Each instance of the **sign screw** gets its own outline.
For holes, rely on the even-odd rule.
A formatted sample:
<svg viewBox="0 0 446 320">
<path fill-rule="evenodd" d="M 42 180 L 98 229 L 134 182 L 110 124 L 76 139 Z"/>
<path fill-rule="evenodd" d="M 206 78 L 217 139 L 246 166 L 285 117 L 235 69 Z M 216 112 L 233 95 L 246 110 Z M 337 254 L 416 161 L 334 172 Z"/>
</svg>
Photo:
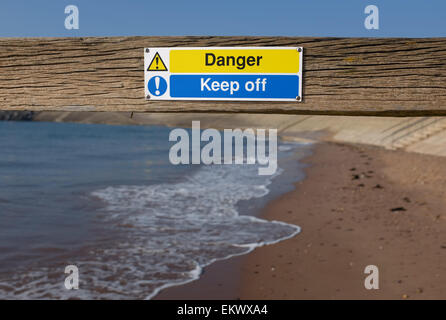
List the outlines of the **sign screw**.
<svg viewBox="0 0 446 320">
<path fill-rule="evenodd" d="M 301 101 L 301 97 L 300 96 L 296 96 L 296 100 L 299 101 Z"/>
<path fill-rule="evenodd" d="M 147 53 L 151 52 L 150 51 L 150 49 L 146 48 L 145 51 Z"/>
<path fill-rule="evenodd" d="M 297 51 L 300 52 L 302 51 L 302 48 L 298 48 Z"/>
<path fill-rule="evenodd" d="M 146 98 L 147 100 L 150 99 L 150 95 L 147 95 Z"/>
</svg>

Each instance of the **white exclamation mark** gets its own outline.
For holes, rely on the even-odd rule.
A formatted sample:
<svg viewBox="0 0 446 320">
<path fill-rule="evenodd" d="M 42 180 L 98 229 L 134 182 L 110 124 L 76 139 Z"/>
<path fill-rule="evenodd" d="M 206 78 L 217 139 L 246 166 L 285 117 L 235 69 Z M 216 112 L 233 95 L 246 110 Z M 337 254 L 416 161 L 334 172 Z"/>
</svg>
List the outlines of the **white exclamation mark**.
<svg viewBox="0 0 446 320">
<path fill-rule="evenodd" d="M 157 96 L 160 95 L 159 87 L 160 81 L 160 77 L 156 76 L 158 77 L 155 77 L 155 85 L 156 89 L 155 93 Z"/>
</svg>

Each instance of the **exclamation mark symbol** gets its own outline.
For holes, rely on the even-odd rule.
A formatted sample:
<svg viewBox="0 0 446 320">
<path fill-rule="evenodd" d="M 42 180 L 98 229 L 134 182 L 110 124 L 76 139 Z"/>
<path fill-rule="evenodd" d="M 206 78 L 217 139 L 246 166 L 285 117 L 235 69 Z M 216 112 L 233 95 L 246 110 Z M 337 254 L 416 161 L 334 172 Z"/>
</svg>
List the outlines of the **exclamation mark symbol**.
<svg viewBox="0 0 446 320">
<path fill-rule="evenodd" d="M 157 55 L 155 58 L 156 67 L 157 71 L 159 68 L 158 63 L 159 65 L 159 59 Z M 158 80 L 159 82 L 159 79 Z"/>
<path fill-rule="evenodd" d="M 158 77 L 155 77 L 155 86 L 156 90 L 155 93 L 157 96 L 160 95 L 159 87 L 160 81 L 160 77 L 156 76 Z M 158 58 L 156 58 L 157 60 L 158 62 Z"/>
</svg>

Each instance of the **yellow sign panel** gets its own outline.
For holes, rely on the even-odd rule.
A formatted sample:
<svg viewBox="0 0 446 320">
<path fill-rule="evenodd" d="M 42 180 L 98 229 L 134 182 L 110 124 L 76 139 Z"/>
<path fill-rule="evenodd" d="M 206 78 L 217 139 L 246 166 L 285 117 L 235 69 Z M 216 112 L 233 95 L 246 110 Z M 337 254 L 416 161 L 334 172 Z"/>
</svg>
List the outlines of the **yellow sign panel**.
<svg viewBox="0 0 446 320">
<path fill-rule="evenodd" d="M 194 49 L 170 50 L 170 72 L 173 73 L 296 73 L 300 73 L 300 54 L 297 49 L 289 48 L 279 49 L 275 48 L 267 49 L 243 48 L 237 49 L 233 48 L 229 49 L 223 49 L 213 48 L 211 49 L 202 48 Z"/>
</svg>

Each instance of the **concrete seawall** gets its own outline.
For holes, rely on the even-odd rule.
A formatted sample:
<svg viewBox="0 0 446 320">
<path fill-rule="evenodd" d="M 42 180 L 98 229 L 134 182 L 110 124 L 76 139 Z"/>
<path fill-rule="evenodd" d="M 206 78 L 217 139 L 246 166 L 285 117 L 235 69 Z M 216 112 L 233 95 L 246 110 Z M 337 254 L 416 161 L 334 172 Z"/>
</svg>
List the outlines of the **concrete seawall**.
<svg viewBox="0 0 446 320">
<path fill-rule="evenodd" d="M 202 128 L 244 128 L 248 127 L 255 128 L 277 128 L 284 139 L 297 140 L 317 140 L 364 144 L 378 146 L 388 149 L 398 149 L 406 151 L 439 156 L 446 156 L 446 117 L 362 117 L 328 116 L 275 115 L 243 114 L 158 114 L 138 113 L 132 114 L 126 113 L 56 112 L 36 112 L 32 120 L 41 121 L 96 123 L 139 125 L 156 124 L 160 125 L 189 127 L 192 120 L 200 120 Z"/>
</svg>

